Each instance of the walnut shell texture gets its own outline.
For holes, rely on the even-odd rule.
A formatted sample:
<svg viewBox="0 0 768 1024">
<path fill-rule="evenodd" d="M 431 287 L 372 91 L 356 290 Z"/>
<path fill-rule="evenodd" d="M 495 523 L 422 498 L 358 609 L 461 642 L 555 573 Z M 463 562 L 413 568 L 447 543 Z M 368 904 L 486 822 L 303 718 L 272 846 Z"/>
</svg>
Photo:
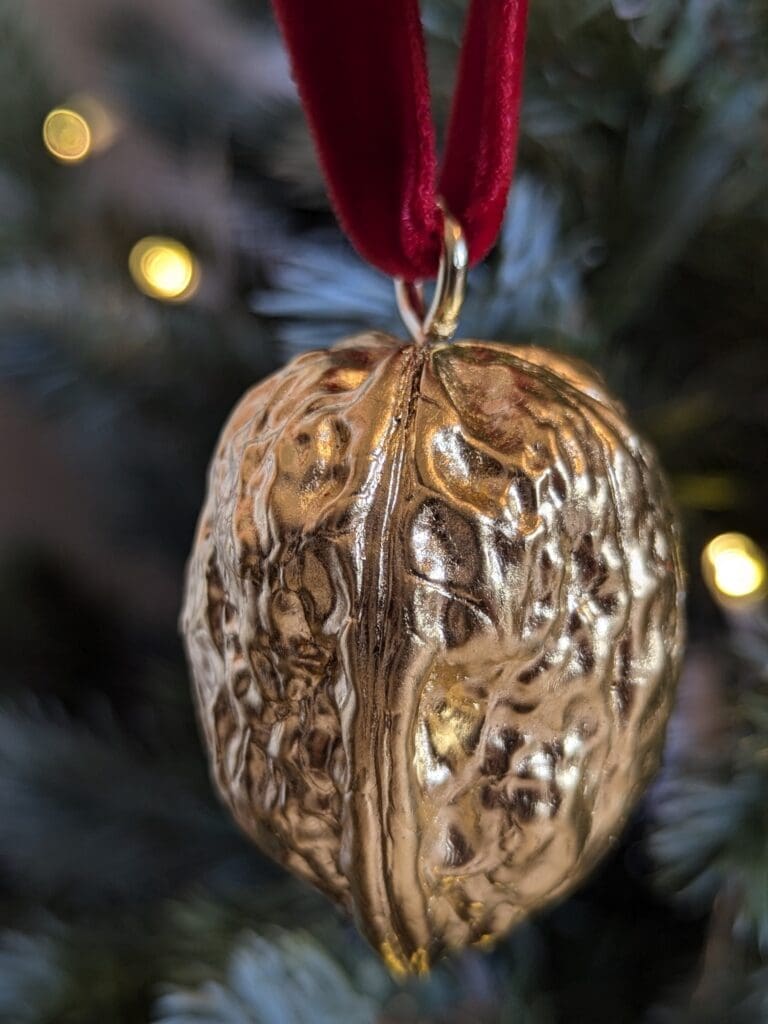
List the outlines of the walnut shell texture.
<svg viewBox="0 0 768 1024">
<path fill-rule="evenodd" d="M 683 586 L 676 527 L 654 457 L 628 426 L 623 411 L 588 367 L 544 350 L 473 341 L 418 347 L 370 333 L 300 357 L 246 393 L 226 425 L 210 469 L 209 489 L 190 560 L 182 621 L 200 717 L 218 789 L 239 823 L 262 849 L 353 912 L 362 931 L 395 972 L 423 972 L 444 950 L 491 943 L 533 910 L 574 888 L 610 846 L 658 762 L 683 646 Z"/>
</svg>

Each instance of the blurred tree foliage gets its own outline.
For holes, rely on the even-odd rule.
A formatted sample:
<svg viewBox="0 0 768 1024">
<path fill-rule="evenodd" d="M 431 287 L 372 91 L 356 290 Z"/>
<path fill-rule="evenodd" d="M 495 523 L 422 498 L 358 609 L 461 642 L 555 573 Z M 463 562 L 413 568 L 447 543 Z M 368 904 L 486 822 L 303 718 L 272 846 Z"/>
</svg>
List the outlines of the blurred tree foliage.
<svg viewBox="0 0 768 1024">
<path fill-rule="evenodd" d="M 518 1024 L 763 1022 L 768 1019 L 768 630 L 763 613 L 722 616 L 699 582 L 697 555 L 708 535 L 739 528 L 766 542 L 768 419 L 768 8 L 762 0 L 538 0 L 532 7 L 519 171 L 499 245 L 473 277 L 463 325 L 465 334 L 555 345 L 593 360 L 625 399 L 635 419 L 661 450 L 685 519 L 690 566 L 692 656 L 685 673 L 664 771 L 614 854 L 580 893 L 519 929 L 490 956 L 472 952 L 439 968 L 428 981 L 397 987 L 345 920 L 246 844 L 213 797 L 196 731 L 175 624 L 175 604 L 211 449 L 223 418 L 240 392 L 295 352 L 363 327 L 396 328 L 390 283 L 357 260 L 335 228 L 267 3 L 203 0 L 6 0 L 0 10 L 0 393 L 44 424 L 62 457 L 80 473 L 84 543 L 66 541 L 74 514 L 57 513 L 58 488 L 44 492 L 62 542 L 29 526 L 0 533 L 0 885 L 4 900 L 0 951 L 0 1018 L 14 1024 L 193 1024 L 291 1024 L 305 1021 L 512 1022 Z M 141 235 L 164 233 L 183 239 L 202 261 L 202 287 L 188 305 L 161 305 L 139 294 L 127 273 L 127 252 Z M 41 124 L 48 109 L 83 91 L 99 97 L 118 126 L 112 147 L 77 166 L 58 166 L 41 146 Z M 455 0 L 425 3 L 437 120 L 445 123 L 465 5 Z M 34 477 L 26 428 L 8 440 Z"/>
</svg>

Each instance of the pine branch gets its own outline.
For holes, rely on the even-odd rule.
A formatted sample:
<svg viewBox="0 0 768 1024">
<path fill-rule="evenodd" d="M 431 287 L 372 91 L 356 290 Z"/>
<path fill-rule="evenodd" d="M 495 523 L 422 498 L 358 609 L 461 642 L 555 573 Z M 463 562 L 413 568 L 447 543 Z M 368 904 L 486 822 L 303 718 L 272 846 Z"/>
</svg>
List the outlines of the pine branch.
<svg viewBox="0 0 768 1024">
<path fill-rule="evenodd" d="M 55 945 L 46 937 L 37 938 L 20 933 L 8 932 L 0 936 L 0 1019 L 15 1024 L 41 1024 L 52 1020 L 58 996 L 65 984 L 62 968 L 57 959 Z"/>
<path fill-rule="evenodd" d="M 768 766 L 764 754 L 768 737 L 768 622 L 764 615 L 755 620 L 756 625 L 748 630 L 736 620 L 735 640 L 741 655 L 734 665 L 741 672 L 741 687 L 734 693 L 727 760 L 723 766 L 708 759 L 691 762 L 684 759 L 671 766 L 659 787 L 657 813 L 660 824 L 652 839 L 652 849 L 662 869 L 661 881 L 687 893 L 692 885 L 712 893 L 714 881 L 720 885 L 724 876 L 730 877 L 745 894 L 745 906 L 751 906 L 762 941 L 768 936 L 768 905 L 764 900 L 763 854 L 768 847 Z"/>
<path fill-rule="evenodd" d="M 334 1024 L 342 1020 L 351 1024 L 374 1024 L 378 1008 L 372 997 L 357 988 L 322 947 L 306 934 L 276 932 L 268 939 L 255 935 L 245 936 L 231 956 L 224 982 L 210 981 L 195 990 L 172 990 L 158 1000 L 154 1018 L 157 1024 Z"/>
<path fill-rule="evenodd" d="M 194 792 L 192 774 L 179 772 L 172 759 L 149 758 L 138 748 L 129 744 L 115 726 L 99 735 L 61 715 L 0 707 L 0 863 L 19 889 L 72 905 L 97 905 L 106 900 L 135 900 L 138 892 L 147 897 L 170 891 L 213 872 L 222 862 L 245 854 L 247 848 L 211 797 Z"/>
</svg>

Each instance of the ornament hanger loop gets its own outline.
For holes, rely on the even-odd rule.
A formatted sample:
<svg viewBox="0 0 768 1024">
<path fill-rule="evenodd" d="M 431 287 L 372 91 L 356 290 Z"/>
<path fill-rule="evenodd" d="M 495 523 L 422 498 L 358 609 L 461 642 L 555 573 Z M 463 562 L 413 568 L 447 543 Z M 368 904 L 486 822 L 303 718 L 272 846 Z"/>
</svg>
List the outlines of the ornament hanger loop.
<svg viewBox="0 0 768 1024">
<path fill-rule="evenodd" d="M 429 310 L 425 315 L 422 284 L 406 281 L 398 276 L 395 281 L 395 290 L 399 312 L 414 341 L 419 344 L 429 341 L 449 341 L 456 331 L 464 298 L 469 257 L 465 236 L 459 223 L 443 208 L 443 235 L 441 256 L 433 301 Z"/>
</svg>

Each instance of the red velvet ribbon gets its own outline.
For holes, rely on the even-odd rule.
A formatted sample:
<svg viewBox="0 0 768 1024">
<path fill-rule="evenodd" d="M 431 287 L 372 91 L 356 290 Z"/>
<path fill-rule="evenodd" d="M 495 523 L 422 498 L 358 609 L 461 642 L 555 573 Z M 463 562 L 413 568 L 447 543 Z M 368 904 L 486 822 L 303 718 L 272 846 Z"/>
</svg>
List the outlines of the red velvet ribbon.
<svg viewBox="0 0 768 1024">
<path fill-rule="evenodd" d="M 359 254 L 386 273 L 413 281 L 435 276 L 439 261 L 442 218 L 438 198 L 463 227 L 472 264 L 482 259 L 493 245 L 501 225 L 514 166 L 520 106 L 527 0 L 470 0 L 458 77 L 441 171 L 438 167 L 425 50 L 417 0 L 272 0 L 292 61 L 294 74 L 340 223 Z"/>
</svg>

